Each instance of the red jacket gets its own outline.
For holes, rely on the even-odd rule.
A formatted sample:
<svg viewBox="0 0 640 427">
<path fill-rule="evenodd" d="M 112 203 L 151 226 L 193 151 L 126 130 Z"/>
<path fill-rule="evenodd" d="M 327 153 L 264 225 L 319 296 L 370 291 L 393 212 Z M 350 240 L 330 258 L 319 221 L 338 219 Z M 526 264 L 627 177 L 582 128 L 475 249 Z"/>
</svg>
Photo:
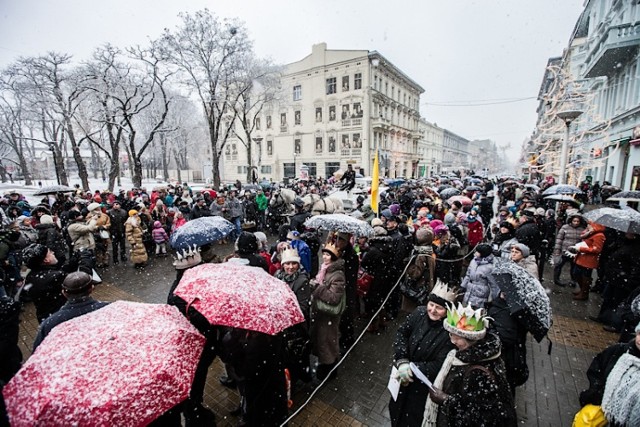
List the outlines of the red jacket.
<svg viewBox="0 0 640 427">
<path fill-rule="evenodd" d="M 468 235 L 469 247 L 474 247 L 482 242 L 483 238 L 483 226 L 479 219 L 475 221 L 468 222 Z"/>
<path fill-rule="evenodd" d="M 603 248 L 605 240 L 604 229 L 605 227 L 598 224 L 591 224 L 593 230 L 586 231 L 582 235 L 582 242 L 586 243 L 587 247 L 578 247 L 579 252 L 575 260 L 576 264 L 583 267 L 593 269 L 597 268 L 599 263 L 599 256 Z"/>
</svg>

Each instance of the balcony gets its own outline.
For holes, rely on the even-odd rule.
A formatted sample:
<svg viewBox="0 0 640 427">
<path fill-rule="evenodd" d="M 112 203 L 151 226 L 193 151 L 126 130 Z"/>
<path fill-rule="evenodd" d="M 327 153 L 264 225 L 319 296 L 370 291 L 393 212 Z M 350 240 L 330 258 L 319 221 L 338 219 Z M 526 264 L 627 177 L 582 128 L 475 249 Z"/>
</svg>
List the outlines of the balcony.
<svg viewBox="0 0 640 427">
<path fill-rule="evenodd" d="M 640 43 L 640 24 L 628 24 L 613 26 L 603 31 L 601 35 L 593 41 L 584 65 L 584 78 L 591 78 L 601 76 L 608 76 L 612 74 L 616 71 L 618 62 L 624 64 L 630 60 L 636 52 Z"/>
<path fill-rule="evenodd" d="M 375 129 L 389 129 L 390 125 L 390 121 L 382 117 L 377 117 L 379 118 L 374 118 L 372 121 L 372 127 Z"/>
</svg>

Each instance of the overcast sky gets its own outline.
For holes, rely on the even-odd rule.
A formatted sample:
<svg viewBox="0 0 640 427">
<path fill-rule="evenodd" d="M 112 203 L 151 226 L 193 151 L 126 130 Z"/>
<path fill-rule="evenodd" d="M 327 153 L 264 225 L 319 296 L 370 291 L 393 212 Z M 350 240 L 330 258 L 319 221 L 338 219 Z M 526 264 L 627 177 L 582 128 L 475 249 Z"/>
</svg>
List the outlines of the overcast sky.
<svg viewBox="0 0 640 427">
<path fill-rule="evenodd" d="M 41 54 L 51 50 L 73 54 L 76 60 L 88 58 L 95 47 L 107 42 L 121 47 L 145 43 L 147 37 L 157 38 L 165 27 L 174 28 L 178 22 L 177 14 L 182 11 L 195 11 L 207 7 L 221 17 L 238 17 L 246 23 L 258 54 L 283 64 L 299 60 L 310 53 L 312 44 L 325 41 L 330 49 L 354 49 L 377 50 L 426 89 L 421 99 L 421 113 L 426 119 L 469 139 L 492 139 L 500 145 L 512 144 L 511 154 L 517 154 L 521 144 L 535 126 L 536 98 L 548 57 L 562 55 L 585 0 L 442 0 L 388 1 L 378 0 L 270 1 L 248 0 L 218 1 L 190 0 L 0 0 L 0 67 L 4 67 L 18 57 Z M 492 103 L 531 97 L 525 101 L 461 107 L 437 105 L 448 104 Z"/>
</svg>

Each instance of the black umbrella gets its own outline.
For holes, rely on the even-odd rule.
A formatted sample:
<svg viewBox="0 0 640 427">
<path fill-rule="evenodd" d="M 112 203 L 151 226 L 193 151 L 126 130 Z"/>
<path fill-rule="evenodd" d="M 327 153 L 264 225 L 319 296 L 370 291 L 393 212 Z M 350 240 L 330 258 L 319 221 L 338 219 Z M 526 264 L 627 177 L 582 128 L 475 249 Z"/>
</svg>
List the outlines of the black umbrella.
<svg viewBox="0 0 640 427">
<path fill-rule="evenodd" d="M 439 193 L 442 200 L 446 200 L 453 196 L 460 195 L 461 191 L 455 188 L 445 188 Z"/>
<path fill-rule="evenodd" d="M 616 230 L 636 234 L 640 234 L 640 213 L 634 210 L 629 209 L 600 208 L 589 212 L 584 215 L 585 219 Z"/>
<path fill-rule="evenodd" d="M 467 187 L 466 186 L 465 191 L 469 192 L 480 191 L 483 189 L 481 187 L 473 185 Z"/>
<path fill-rule="evenodd" d="M 612 196 L 607 199 L 609 201 L 623 201 L 636 202 L 640 202 L 640 191 L 623 191 L 612 195 Z"/>
<path fill-rule="evenodd" d="M 444 190 L 446 189 L 453 188 L 453 186 L 448 184 L 443 184 L 438 187 L 437 191 L 440 193 Z"/>
<path fill-rule="evenodd" d="M 564 184 L 557 184 L 559 185 L 554 185 L 546 189 L 542 194 L 543 196 L 556 195 L 564 194 L 565 195 L 580 194 L 584 193 L 577 187 L 572 185 Z"/>
<path fill-rule="evenodd" d="M 64 185 L 50 185 L 52 186 L 48 186 L 44 187 L 37 191 L 33 193 L 35 196 L 53 194 L 69 192 L 71 192 L 76 191 L 72 188 Z"/>
<path fill-rule="evenodd" d="M 549 297 L 538 280 L 521 267 L 510 261 L 497 258 L 494 262 L 494 268 L 491 274 L 494 282 L 504 294 L 511 314 L 518 314 L 524 319 L 523 323 L 536 340 L 540 343 L 551 327 L 551 309 Z"/>
<path fill-rule="evenodd" d="M 570 195 L 558 194 L 559 195 L 555 195 L 545 196 L 544 199 L 546 200 L 550 200 L 554 201 L 565 202 L 574 204 L 578 206 L 582 203 L 578 201 L 571 196 Z"/>
</svg>

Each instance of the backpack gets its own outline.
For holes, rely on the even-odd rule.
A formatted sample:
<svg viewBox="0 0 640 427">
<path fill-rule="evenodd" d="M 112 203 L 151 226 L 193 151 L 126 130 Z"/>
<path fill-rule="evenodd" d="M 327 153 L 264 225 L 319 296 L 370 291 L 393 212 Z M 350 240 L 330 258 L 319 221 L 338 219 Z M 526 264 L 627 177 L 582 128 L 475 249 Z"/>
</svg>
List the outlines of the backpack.
<svg viewBox="0 0 640 427">
<path fill-rule="evenodd" d="M 423 266 L 417 264 L 416 262 L 420 256 L 429 257 L 432 255 L 418 253 L 414 250 L 411 255 L 407 269 L 400 283 L 400 289 L 402 294 L 409 299 L 419 305 L 424 305 L 431 290 L 426 284 L 428 283 L 430 271 L 426 262 Z"/>
</svg>

